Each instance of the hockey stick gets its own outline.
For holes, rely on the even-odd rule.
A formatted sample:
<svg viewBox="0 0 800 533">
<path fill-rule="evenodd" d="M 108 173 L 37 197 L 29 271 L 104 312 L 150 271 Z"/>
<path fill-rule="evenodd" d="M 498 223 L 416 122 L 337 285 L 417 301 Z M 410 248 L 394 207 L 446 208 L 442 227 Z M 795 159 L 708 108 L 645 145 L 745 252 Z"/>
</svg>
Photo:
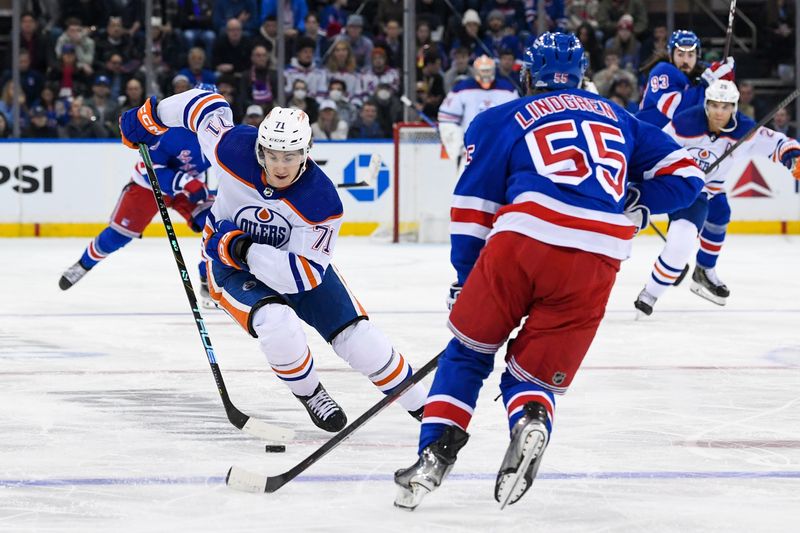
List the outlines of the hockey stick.
<svg viewBox="0 0 800 533">
<path fill-rule="evenodd" d="M 383 410 L 437 367 L 439 358 L 445 352 L 441 352 L 428 362 L 390 394 L 386 396 L 310 455 L 289 470 L 276 476 L 265 476 L 234 466 L 230 468 L 226 477 L 226 484 L 231 488 L 242 491 L 259 493 L 263 492 L 271 493 L 276 491 L 299 475 L 347 439 L 353 433 Z"/>
<path fill-rule="evenodd" d="M 405 95 L 401 95 L 400 98 L 402 103 L 408 107 L 416 112 L 420 118 L 430 126 L 438 130 L 438 126 L 435 121 L 434 121 L 423 112 L 415 107 L 410 99 Z"/>
<path fill-rule="evenodd" d="M 764 126 L 776 115 L 778 111 L 792 102 L 800 95 L 800 88 L 797 88 L 779 103 L 752 128 L 729 148 L 713 163 L 704 171 L 707 176 L 736 149 L 744 142 L 750 138 L 758 129 Z"/>
<path fill-rule="evenodd" d="M 214 352 L 209 335 L 200 312 L 195 294 L 164 199 L 159 183 L 154 170 L 147 146 L 139 144 L 139 152 L 146 168 L 148 177 L 173 253 L 195 321 L 202 342 L 221 398 L 229 420 L 237 428 L 251 435 L 265 440 L 276 441 L 290 441 L 294 435 L 293 430 L 276 426 L 246 415 L 234 406 L 230 399 L 219 367 L 216 361 Z"/>
<path fill-rule="evenodd" d="M 354 183 L 341 183 L 336 186 L 339 188 L 348 188 L 369 187 L 373 186 L 381 169 L 382 160 L 380 155 L 376 153 L 372 153 L 368 165 L 368 171 L 366 180 Z"/>
<path fill-rule="evenodd" d="M 736 8 L 736 0 L 731 0 L 728 21 L 728 25 L 726 31 L 726 37 L 723 54 L 721 60 L 725 61 L 729 54 L 731 46 L 732 38 L 732 32 L 734 23 Z"/>
</svg>

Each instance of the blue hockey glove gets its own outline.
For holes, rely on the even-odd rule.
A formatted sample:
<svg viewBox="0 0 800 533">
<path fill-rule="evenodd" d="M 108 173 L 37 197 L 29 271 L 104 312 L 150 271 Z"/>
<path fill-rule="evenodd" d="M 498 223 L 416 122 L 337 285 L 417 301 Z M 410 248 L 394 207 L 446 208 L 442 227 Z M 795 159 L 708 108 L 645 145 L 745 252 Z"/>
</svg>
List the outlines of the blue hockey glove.
<svg viewBox="0 0 800 533">
<path fill-rule="evenodd" d="M 794 178 L 800 180 L 800 149 L 790 148 L 781 156 L 781 162 L 792 174 Z"/>
<path fill-rule="evenodd" d="M 635 187 L 629 185 L 626 195 L 623 214 L 637 227 L 636 233 L 646 228 L 649 224 L 650 212 L 648 207 L 640 203 L 641 192 Z"/>
<path fill-rule="evenodd" d="M 204 250 L 208 257 L 229 267 L 241 270 L 247 270 L 246 256 L 249 249 L 252 244 L 252 240 L 250 236 L 242 231 L 232 222 L 225 220 L 218 222 L 215 232 L 211 234 L 204 243 Z"/>
<path fill-rule="evenodd" d="M 452 310 L 455 303 L 462 290 L 462 286 L 458 282 L 454 282 L 450 287 L 446 302 L 448 310 Z"/>
<path fill-rule="evenodd" d="M 161 122 L 156 113 L 156 96 L 151 96 L 139 109 L 131 109 L 123 113 L 119 120 L 121 139 L 124 145 L 133 149 L 138 149 L 138 144 L 143 144 L 150 146 L 158 142 L 158 137 L 166 132 L 168 128 Z"/>
</svg>

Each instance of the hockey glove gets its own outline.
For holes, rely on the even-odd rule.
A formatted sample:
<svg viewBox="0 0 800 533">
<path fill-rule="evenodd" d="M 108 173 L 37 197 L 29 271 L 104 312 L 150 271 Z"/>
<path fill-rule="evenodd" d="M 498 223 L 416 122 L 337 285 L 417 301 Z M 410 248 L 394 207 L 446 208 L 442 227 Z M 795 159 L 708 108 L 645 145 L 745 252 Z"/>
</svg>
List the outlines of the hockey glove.
<svg viewBox="0 0 800 533">
<path fill-rule="evenodd" d="M 800 149 L 792 147 L 784 152 L 781 158 L 781 163 L 790 170 L 794 178 L 800 180 Z"/>
<path fill-rule="evenodd" d="M 197 204 L 206 201 L 209 196 L 209 191 L 205 183 L 199 179 L 193 178 L 186 182 L 182 191 L 187 197 L 192 204 Z"/>
<path fill-rule="evenodd" d="M 629 186 L 626 195 L 623 214 L 637 227 L 635 234 L 644 229 L 649 225 L 650 212 L 648 207 L 640 203 L 641 192 L 635 187 Z"/>
<path fill-rule="evenodd" d="M 721 79 L 732 81 L 736 80 L 734 71 L 735 67 L 735 62 L 733 57 L 729 56 L 724 62 L 715 61 L 702 73 L 701 78 L 703 82 L 706 86 L 710 86 L 714 82 Z"/>
<path fill-rule="evenodd" d="M 122 143 L 129 148 L 138 149 L 138 144 L 143 144 L 150 146 L 158 142 L 158 137 L 167 131 L 168 128 L 161 122 L 156 113 L 156 96 L 151 96 L 139 109 L 131 109 L 123 113 L 119 120 Z"/>
<path fill-rule="evenodd" d="M 211 234 L 204 244 L 205 253 L 214 261 L 218 261 L 227 266 L 233 268 L 240 270 L 247 270 L 246 256 L 249 249 L 252 244 L 252 240 L 250 236 L 242 231 L 232 222 L 225 220 L 218 222 L 215 232 Z"/>
<path fill-rule="evenodd" d="M 456 283 L 451 284 L 448 295 L 446 301 L 447 306 L 448 310 L 452 310 L 453 306 L 454 306 L 456 301 L 462 290 L 462 286 L 458 282 L 454 282 Z"/>
</svg>

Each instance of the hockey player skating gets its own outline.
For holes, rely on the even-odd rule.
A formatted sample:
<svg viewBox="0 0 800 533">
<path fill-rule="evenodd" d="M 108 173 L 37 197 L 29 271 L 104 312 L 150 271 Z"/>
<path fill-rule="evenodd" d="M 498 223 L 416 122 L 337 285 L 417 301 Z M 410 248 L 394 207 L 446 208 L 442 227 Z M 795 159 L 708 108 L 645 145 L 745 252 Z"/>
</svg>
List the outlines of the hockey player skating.
<svg viewBox="0 0 800 533">
<path fill-rule="evenodd" d="M 159 142 L 150 147 L 150 155 L 154 163 L 156 175 L 168 206 L 185 218 L 190 228 L 195 232 L 201 232 L 213 201 L 207 186 L 206 171 L 210 166 L 208 159 L 202 154 L 196 135 L 188 130 L 176 129 L 159 138 Z M 58 282 L 61 290 L 68 290 L 101 261 L 133 240 L 140 237 L 158 211 L 157 205 L 143 164 L 140 160 L 134 167 L 130 182 L 125 185 L 107 227 L 90 242 L 79 260 L 65 271 Z M 213 306 L 208 293 L 205 262 L 201 262 L 199 267 L 201 283 L 201 300 L 206 307 Z"/>
<path fill-rule="evenodd" d="M 474 60 L 473 65 L 474 77 L 463 80 L 456 84 L 446 97 L 439 109 L 438 113 L 439 131 L 442 143 L 450 159 L 458 162 L 460 175 L 464 165 L 463 155 L 464 139 L 464 133 L 477 114 L 489 108 L 514 100 L 519 96 L 513 84 L 505 78 L 496 79 L 496 62 L 485 54 Z"/>
<path fill-rule="evenodd" d="M 337 432 L 346 426 L 346 415 L 320 383 L 300 320 L 305 321 L 317 331 L 349 365 L 366 376 L 384 393 L 390 392 L 413 373 L 409 363 L 368 319 L 367 314 L 331 262 L 344 210 L 333 183 L 307 155 L 311 146 L 311 130 L 307 114 L 297 109 L 274 108 L 257 129 L 246 125 L 234 126 L 231 109 L 223 97 L 196 89 L 167 98 L 157 104 L 154 96 L 139 110 L 127 111 L 120 120 L 124 143 L 155 144 L 163 133 L 174 128 L 186 128 L 196 132 L 204 153 L 220 177 L 218 193 L 204 230 L 204 250 L 209 258 L 208 279 L 211 296 L 247 333 L 256 338 L 276 376 L 283 381 L 306 408 L 314 424 L 327 431 Z M 421 418 L 425 389 L 417 384 L 398 400 L 416 418 Z"/>
<path fill-rule="evenodd" d="M 452 308 L 448 324 L 454 336 L 443 353 L 425 406 L 418 448 L 419 460 L 394 474 L 398 490 L 395 506 L 413 510 L 424 496 L 442 483 L 468 439 L 467 431 L 482 383 L 492 372 L 494 357 L 511 332 L 522 322 L 520 334 L 509 343 L 500 388 L 507 413 L 510 441 L 496 480 L 494 496 L 503 506 L 516 502 L 532 484 L 551 434 L 556 394 L 564 394 L 572 381 L 600 323 L 621 261 L 629 256 L 633 235 L 647 224 L 648 209 L 655 213 L 669 212 L 693 202 L 703 185 L 703 174 L 686 151 L 656 127 L 636 119 L 612 102 L 577 88 L 586 67 L 582 45 L 573 35 L 545 33 L 528 49 L 529 62 L 522 76 L 530 96 L 481 112 L 466 133 L 467 165 L 456 187 L 451 212 L 451 259 L 459 280 L 451 289 Z"/>
<path fill-rule="evenodd" d="M 732 79 L 734 67 L 734 59 L 729 57 L 723 62 L 715 62 L 704 69 L 699 62 L 701 47 L 700 39 L 692 31 L 678 30 L 672 33 L 667 46 L 668 58 L 659 61 L 651 70 L 637 117 L 659 127 L 666 125 L 675 113 L 703 102 L 704 89 L 718 79 Z"/>
<path fill-rule="evenodd" d="M 657 300 L 680 276 L 695 249 L 698 233 L 701 239 L 693 273 L 691 291 L 719 305 L 725 305 L 729 290 L 716 273 L 716 263 L 723 245 L 731 213 L 724 187 L 725 181 L 736 162 L 759 155 L 772 158 L 789 168 L 794 176 L 800 180 L 800 166 L 798 160 L 800 144 L 780 133 L 762 127 L 706 176 L 706 185 L 697 199 L 688 207 L 669 214 L 670 223 L 664 248 L 655 263 L 649 279 L 634 304 L 637 310 L 645 315 L 650 315 Z M 707 169 L 734 143 L 746 135 L 756 125 L 752 119 L 738 111 L 739 92 L 732 81 L 720 80 L 713 83 L 705 92 L 705 103 L 678 113 L 663 130 L 690 152 L 702 170 Z"/>
</svg>

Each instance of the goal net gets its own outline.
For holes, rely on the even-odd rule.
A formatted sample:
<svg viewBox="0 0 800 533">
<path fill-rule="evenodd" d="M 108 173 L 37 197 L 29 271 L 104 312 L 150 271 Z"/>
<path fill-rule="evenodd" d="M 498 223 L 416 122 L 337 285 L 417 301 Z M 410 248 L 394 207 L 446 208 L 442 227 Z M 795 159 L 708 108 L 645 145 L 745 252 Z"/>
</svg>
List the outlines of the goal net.
<svg viewBox="0 0 800 533">
<path fill-rule="evenodd" d="M 394 184 L 393 219 L 391 226 L 391 238 L 393 242 L 407 241 L 426 242 L 449 242 L 449 214 L 452 195 L 457 179 L 457 161 L 449 159 L 443 149 L 436 129 L 424 123 L 397 123 L 394 127 Z"/>
</svg>

